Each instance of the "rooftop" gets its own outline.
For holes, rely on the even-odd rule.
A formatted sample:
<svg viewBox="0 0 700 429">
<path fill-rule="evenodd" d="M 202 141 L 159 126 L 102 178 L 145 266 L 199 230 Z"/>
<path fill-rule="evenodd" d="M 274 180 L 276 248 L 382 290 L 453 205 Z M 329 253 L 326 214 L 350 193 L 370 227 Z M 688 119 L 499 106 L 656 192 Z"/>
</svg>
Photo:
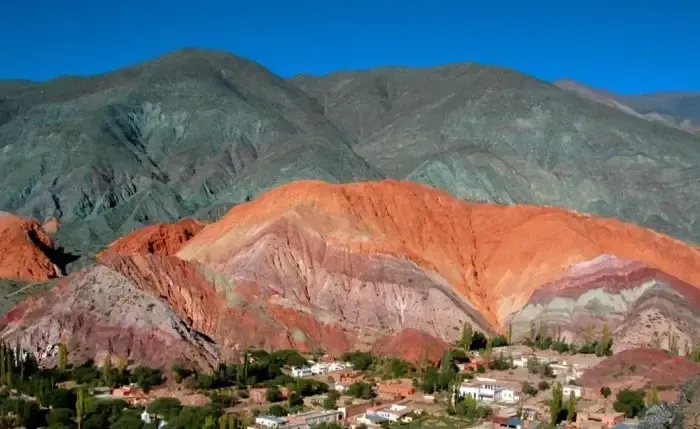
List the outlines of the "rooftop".
<svg viewBox="0 0 700 429">
<path fill-rule="evenodd" d="M 374 424 L 379 424 L 390 421 L 386 418 L 376 414 L 369 414 L 365 416 L 365 419 L 369 421 Z"/>
<path fill-rule="evenodd" d="M 287 420 L 276 416 L 268 415 L 260 415 L 256 418 L 259 419 L 264 419 L 279 424 L 283 424 L 287 423 Z"/>
</svg>

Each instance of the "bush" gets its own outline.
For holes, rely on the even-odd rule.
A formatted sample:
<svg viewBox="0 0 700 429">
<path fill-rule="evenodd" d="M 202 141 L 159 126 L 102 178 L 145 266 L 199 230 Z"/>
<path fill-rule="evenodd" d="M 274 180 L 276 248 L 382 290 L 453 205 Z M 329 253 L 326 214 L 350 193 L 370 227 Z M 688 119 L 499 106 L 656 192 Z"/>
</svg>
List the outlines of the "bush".
<svg viewBox="0 0 700 429">
<path fill-rule="evenodd" d="M 371 353 L 365 352 L 352 352 L 350 353 L 346 353 L 342 356 L 342 360 L 348 362 L 352 364 L 354 369 L 362 371 L 368 370 L 374 361 L 374 357 Z"/>
<path fill-rule="evenodd" d="M 268 413 L 269 414 L 275 416 L 280 417 L 288 415 L 288 412 L 283 406 L 279 405 L 274 405 L 269 408 Z"/>
<path fill-rule="evenodd" d="M 130 380 L 138 385 L 144 392 L 148 392 L 151 388 L 162 384 L 163 382 L 162 374 L 160 370 L 146 367 L 137 367 L 131 375 Z"/>
<path fill-rule="evenodd" d="M 281 401 L 282 397 L 280 390 L 276 387 L 271 387 L 267 389 L 266 394 L 266 400 L 271 403 Z"/>
<path fill-rule="evenodd" d="M 340 395 L 337 391 L 330 391 L 327 396 L 324 400 L 322 404 L 323 408 L 326 409 L 332 409 L 336 408 L 336 404 L 338 399 L 339 399 Z"/>
<path fill-rule="evenodd" d="M 41 392 L 36 396 L 42 406 L 46 407 L 57 408 L 74 409 L 76 402 L 76 393 L 70 390 L 60 388 L 56 388 L 45 392 Z"/>
<path fill-rule="evenodd" d="M 508 344 L 507 338 L 503 335 L 498 335 L 494 337 L 493 336 L 491 343 L 492 347 L 500 347 L 507 346 Z"/>
<path fill-rule="evenodd" d="M 522 383 L 522 392 L 527 395 L 534 396 L 538 393 L 538 390 L 533 386 L 527 382 Z"/>
<path fill-rule="evenodd" d="M 539 382 L 538 387 L 539 390 L 542 391 L 549 389 L 550 386 L 548 382 L 544 380 L 543 380 Z"/>
<path fill-rule="evenodd" d="M 645 401 L 644 403 L 645 393 L 643 390 L 634 390 L 626 389 L 619 392 L 613 405 L 614 411 L 625 413 L 626 417 L 633 418 L 642 413 L 645 408 Z"/>
<path fill-rule="evenodd" d="M 288 402 L 288 406 L 291 408 L 296 407 L 303 406 L 304 403 L 303 398 L 300 393 L 296 392 L 294 392 L 289 395 Z"/>
<path fill-rule="evenodd" d="M 73 410 L 65 408 L 56 408 L 51 411 L 48 415 L 47 420 L 49 427 L 73 427 L 73 422 L 74 414 Z"/>
<path fill-rule="evenodd" d="M 369 384 L 362 382 L 355 382 L 349 386 L 346 392 L 347 395 L 352 396 L 356 398 L 367 399 L 371 399 L 375 396 L 374 392 L 372 388 Z"/>
<path fill-rule="evenodd" d="M 608 398 L 611 394 L 612 393 L 610 388 L 607 386 L 603 386 L 600 390 L 601 395 L 605 398 Z"/>
<path fill-rule="evenodd" d="M 165 397 L 156 399 L 148 405 L 147 410 L 150 414 L 160 416 L 166 420 L 171 419 L 178 414 L 182 408 L 182 406 L 179 400 L 175 398 Z"/>
</svg>

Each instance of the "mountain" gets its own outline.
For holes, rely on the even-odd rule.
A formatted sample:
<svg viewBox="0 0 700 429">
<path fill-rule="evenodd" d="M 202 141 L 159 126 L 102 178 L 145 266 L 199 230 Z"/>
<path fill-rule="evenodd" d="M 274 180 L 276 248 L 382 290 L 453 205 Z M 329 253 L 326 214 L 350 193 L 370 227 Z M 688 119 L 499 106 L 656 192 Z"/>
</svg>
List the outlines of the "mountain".
<svg viewBox="0 0 700 429">
<path fill-rule="evenodd" d="M 0 85 L 0 209 L 41 220 L 54 215 L 63 225 L 56 239 L 72 252 L 94 252 L 120 235 L 152 222 L 177 220 L 186 215 L 215 216 L 264 189 L 298 178 L 310 177 L 344 182 L 381 177 L 360 157 L 352 151 L 343 134 L 324 117 L 317 102 L 292 85 L 254 63 L 222 52 L 187 49 L 138 65 L 102 75 L 86 77 L 64 77 L 43 83 L 11 82 Z"/>
<path fill-rule="evenodd" d="M 637 223 L 694 243 L 700 242 L 699 200 L 700 146 L 697 139 L 685 132 L 633 116 L 511 70 L 469 63 L 429 68 L 384 68 L 358 72 L 341 72 L 322 77 L 300 76 L 285 80 L 253 62 L 223 52 L 186 49 L 113 72 L 87 77 L 66 76 L 46 82 L 0 81 L 0 209 L 42 222 L 52 217 L 61 226 L 53 239 L 70 254 L 91 257 L 112 241 L 143 226 L 192 216 L 206 221 L 215 220 L 234 205 L 250 199 L 270 188 L 299 179 L 317 179 L 337 183 L 391 178 L 416 181 L 447 190 L 461 199 L 507 204 L 522 203 L 558 206 Z M 68 272 L 88 265 L 90 257 L 67 266 Z"/>
<path fill-rule="evenodd" d="M 700 325 L 700 249 L 635 225 L 554 208 L 523 205 L 510 206 L 460 201 L 446 192 L 415 183 L 387 180 L 340 185 L 317 181 L 300 181 L 278 187 L 234 208 L 187 240 L 174 256 L 166 246 L 144 246 L 141 230 L 117 242 L 96 264 L 69 275 L 48 292 L 24 300 L 0 320 L 0 337 L 16 341 L 52 360 L 57 341 L 65 341 L 74 352 L 71 357 L 86 359 L 108 353 L 159 365 L 180 361 L 211 367 L 245 347 L 318 349 L 336 354 L 361 348 L 414 360 L 431 358 L 428 348 L 440 349 L 457 338 L 465 323 L 485 333 L 506 332 L 510 324 L 515 339 L 527 336 L 531 324 L 546 323 L 570 340 L 583 341 L 607 324 L 613 331 L 617 350 L 653 345 L 649 329 L 676 334 L 680 345 L 689 340 Z M 180 235 L 181 225 L 160 225 L 160 236 Z M 162 346 L 174 352 L 162 354 Z M 631 323 L 641 317 L 644 323 Z"/>
<path fill-rule="evenodd" d="M 659 122 L 691 133 L 695 135 L 700 135 L 700 92 L 662 92 L 638 95 L 621 95 L 598 89 L 593 89 L 573 81 L 564 79 L 555 82 L 555 86 L 575 92 L 582 96 L 606 105 L 620 109 L 632 115 L 652 121 Z"/>
<path fill-rule="evenodd" d="M 632 222 L 696 243 L 700 235 L 697 184 L 700 180 L 700 141 L 688 133 L 636 117 L 511 70 L 469 63 L 433 68 L 385 68 L 359 72 L 343 72 L 321 77 L 298 76 L 291 80 L 318 100 L 329 118 L 354 141 L 353 149 L 386 176 L 404 178 L 442 188 L 460 198 L 506 204 L 523 203 L 559 206 Z"/>
</svg>

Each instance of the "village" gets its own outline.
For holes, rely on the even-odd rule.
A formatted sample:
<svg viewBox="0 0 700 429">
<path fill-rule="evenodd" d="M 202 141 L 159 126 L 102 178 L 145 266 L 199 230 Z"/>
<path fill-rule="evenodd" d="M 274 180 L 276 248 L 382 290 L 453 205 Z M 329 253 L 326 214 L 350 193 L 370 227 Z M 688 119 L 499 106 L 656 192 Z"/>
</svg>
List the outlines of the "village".
<svg viewBox="0 0 700 429">
<path fill-rule="evenodd" d="M 258 350 L 245 351 L 242 363 L 222 364 L 211 374 L 201 374 L 177 365 L 163 375 L 159 370 L 138 367 L 130 371 L 122 360 L 115 367 L 110 356 L 98 367 L 88 363 L 81 366 L 68 365 L 65 347 L 59 360 L 67 380 L 53 387 L 40 382 L 39 392 L 22 387 L 22 398 L 39 401 L 49 423 L 60 410 L 66 415 L 61 424 L 47 427 L 73 427 L 101 404 L 124 404 L 111 406 L 110 428 L 119 429 L 217 429 L 249 429 L 410 428 L 414 427 L 535 429 L 552 427 L 586 429 L 635 427 L 640 409 L 624 408 L 625 392 L 604 387 L 592 389 L 577 384 L 586 370 L 608 358 L 609 353 L 573 353 L 522 345 L 504 345 L 504 339 L 491 340 L 476 332 L 468 347 L 458 343 L 438 361 L 415 365 L 396 358 L 375 356 L 367 352 L 355 352 L 336 357 L 318 352 L 307 356 L 292 350 L 269 352 Z M 69 409 L 71 402 L 54 399 L 74 393 L 76 411 Z M 4 403 L 12 398 L 11 386 L 3 381 Z M 76 410 L 82 394 L 87 395 L 89 406 L 81 411 Z M 28 381 L 16 380 L 14 386 L 37 385 L 33 376 Z M 99 428 L 83 422 L 79 429 Z M 43 427 L 24 423 L 26 429 Z M 56 370 L 43 370 L 53 378 Z M 7 403 L 0 408 L 7 413 Z"/>
</svg>

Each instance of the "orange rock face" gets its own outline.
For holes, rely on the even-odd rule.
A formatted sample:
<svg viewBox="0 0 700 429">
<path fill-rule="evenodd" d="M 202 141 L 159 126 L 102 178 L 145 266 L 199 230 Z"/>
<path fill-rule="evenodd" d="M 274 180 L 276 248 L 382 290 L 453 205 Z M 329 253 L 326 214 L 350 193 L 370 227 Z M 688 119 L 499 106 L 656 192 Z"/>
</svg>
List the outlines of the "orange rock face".
<svg viewBox="0 0 700 429">
<path fill-rule="evenodd" d="M 25 219 L 6 213 L 0 212 L 0 278 L 28 281 L 42 281 L 59 276 L 61 271 L 52 261 L 48 254 L 53 250 L 54 245 L 51 239 L 41 227 L 39 223 L 32 219 Z"/>
<path fill-rule="evenodd" d="M 409 260 L 448 283 L 458 294 L 466 298 L 494 327 L 499 328 L 508 315 L 521 307 L 539 286 L 550 281 L 575 264 L 608 253 L 624 259 L 641 261 L 697 287 L 700 283 L 700 250 L 666 236 L 628 223 L 579 214 L 556 208 L 532 206 L 505 206 L 470 203 L 455 199 L 447 193 L 418 184 L 389 180 L 378 182 L 336 185 L 315 181 L 303 181 L 276 188 L 252 202 L 235 207 L 218 222 L 205 228 L 178 253 L 180 257 L 199 261 L 217 271 L 233 276 L 229 262 L 233 255 L 246 251 L 254 240 L 259 240 L 261 230 L 283 218 L 290 219 L 323 238 L 328 247 L 342 250 L 348 253 L 374 256 L 389 255 Z M 341 260 L 336 262 L 344 270 L 353 269 Z M 289 240 L 299 233 L 290 231 Z"/>
<path fill-rule="evenodd" d="M 114 254 L 152 253 L 164 256 L 174 255 L 192 238 L 206 225 L 194 219 L 183 219 L 178 222 L 170 224 L 158 224 L 150 225 L 135 231 L 117 240 L 104 250 L 97 255 L 98 260 L 102 260 Z"/>
</svg>

